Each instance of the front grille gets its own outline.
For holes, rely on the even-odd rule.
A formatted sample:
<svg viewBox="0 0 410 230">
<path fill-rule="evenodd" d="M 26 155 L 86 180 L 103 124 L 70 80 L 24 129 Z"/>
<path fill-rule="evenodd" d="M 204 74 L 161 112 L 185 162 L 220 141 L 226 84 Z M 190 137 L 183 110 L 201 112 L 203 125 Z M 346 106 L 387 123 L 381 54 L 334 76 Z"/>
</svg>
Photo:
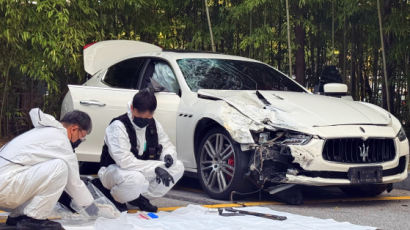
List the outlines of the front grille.
<svg viewBox="0 0 410 230">
<path fill-rule="evenodd" d="M 327 139 L 324 146 L 322 155 L 325 160 L 336 162 L 349 163 L 379 163 L 389 161 L 394 159 L 395 155 L 395 148 L 393 139 L 377 139 L 375 138 L 364 141 L 359 138 L 341 138 L 339 139 Z"/>
</svg>

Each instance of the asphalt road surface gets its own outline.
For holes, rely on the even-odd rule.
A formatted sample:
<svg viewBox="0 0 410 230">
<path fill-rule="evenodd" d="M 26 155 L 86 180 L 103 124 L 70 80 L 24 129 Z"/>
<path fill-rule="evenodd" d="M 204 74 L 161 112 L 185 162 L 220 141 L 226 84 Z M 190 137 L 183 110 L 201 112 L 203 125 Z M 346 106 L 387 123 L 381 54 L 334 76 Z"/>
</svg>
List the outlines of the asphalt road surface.
<svg viewBox="0 0 410 230">
<path fill-rule="evenodd" d="M 237 197 L 240 199 L 233 201 L 223 201 L 211 199 L 202 191 L 199 184 L 196 180 L 189 178 L 183 178 L 165 197 L 153 200 L 154 204 L 158 205 L 162 211 L 171 211 L 183 206 L 190 204 L 198 204 L 213 208 L 220 207 L 237 207 L 242 205 L 251 206 L 265 206 L 274 210 L 315 217 L 326 219 L 332 219 L 343 222 L 346 221 L 354 224 L 370 226 L 385 230 L 403 230 L 410 229 L 410 191 L 402 190 L 394 190 L 390 193 L 384 193 L 380 196 L 371 198 L 367 197 L 357 198 L 350 198 L 343 194 L 339 189 L 330 187 L 322 188 L 307 187 L 303 188 L 303 192 L 305 200 L 303 205 L 287 205 L 274 200 L 266 194 L 257 194 L 245 197 Z M 9 229 L 4 224 L 4 219 L 0 220 L 0 230 Z"/>
</svg>

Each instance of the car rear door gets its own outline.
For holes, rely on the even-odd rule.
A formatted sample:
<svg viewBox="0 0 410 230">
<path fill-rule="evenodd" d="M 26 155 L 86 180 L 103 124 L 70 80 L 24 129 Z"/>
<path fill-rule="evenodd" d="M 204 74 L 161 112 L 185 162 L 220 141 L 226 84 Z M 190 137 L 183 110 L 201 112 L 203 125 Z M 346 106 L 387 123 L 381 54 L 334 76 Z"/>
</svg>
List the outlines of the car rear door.
<svg viewBox="0 0 410 230">
<path fill-rule="evenodd" d="M 137 92 L 136 88 L 142 75 L 141 75 L 148 59 L 142 58 L 131 58 L 120 62 L 108 68 L 107 72 L 102 81 L 107 87 L 83 86 L 69 85 L 69 90 L 63 102 L 62 111 L 62 117 L 66 112 L 74 110 L 80 110 L 89 114 L 92 120 L 93 126 L 92 132 L 86 137 L 86 141 L 79 146 L 76 150 L 79 161 L 99 162 L 104 139 L 105 129 L 113 118 L 118 116 L 127 112 L 129 103 Z"/>
</svg>

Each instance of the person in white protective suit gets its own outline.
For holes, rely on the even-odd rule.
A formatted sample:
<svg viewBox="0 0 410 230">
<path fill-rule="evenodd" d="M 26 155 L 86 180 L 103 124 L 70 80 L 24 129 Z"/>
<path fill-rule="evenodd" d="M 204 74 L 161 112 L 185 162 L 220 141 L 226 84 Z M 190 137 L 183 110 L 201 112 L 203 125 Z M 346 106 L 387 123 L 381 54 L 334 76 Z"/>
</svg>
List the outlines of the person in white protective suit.
<svg viewBox="0 0 410 230">
<path fill-rule="evenodd" d="M 90 216 L 97 216 L 99 211 L 98 205 L 94 204 L 93 198 L 86 186 L 80 178 L 77 158 L 74 149 L 92 129 L 91 118 L 86 113 L 79 111 L 73 111 L 66 114 L 60 122 L 50 115 L 44 114 L 40 109 L 36 108 L 30 111 L 30 115 L 34 128 L 13 139 L 0 150 L 0 208 L 11 212 L 10 213 L 5 224 L 23 229 L 63 229 L 61 224 L 46 219 L 52 211 L 63 191 L 67 192 L 73 199 L 76 205 L 83 207 Z"/>
<path fill-rule="evenodd" d="M 106 196 L 110 197 L 120 211 L 127 210 L 126 203 L 137 207 L 141 210 L 152 212 L 157 212 L 157 207 L 151 204 L 147 197 L 161 197 L 165 195 L 183 175 L 184 169 L 183 163 L 177 159 L 177 155 L 175 147 L 171 142 L 158 121 L 153 116 L 157 103 L 155 96 L 149 89 L 144 89 L 137 93 L 130 104 L 128 112 L 112 120 L 109 126 L 106 128 L 105 141 L 101 157 L 101 167 L 98 174 L 102 186 L 111 191 Z"/>
</svg>

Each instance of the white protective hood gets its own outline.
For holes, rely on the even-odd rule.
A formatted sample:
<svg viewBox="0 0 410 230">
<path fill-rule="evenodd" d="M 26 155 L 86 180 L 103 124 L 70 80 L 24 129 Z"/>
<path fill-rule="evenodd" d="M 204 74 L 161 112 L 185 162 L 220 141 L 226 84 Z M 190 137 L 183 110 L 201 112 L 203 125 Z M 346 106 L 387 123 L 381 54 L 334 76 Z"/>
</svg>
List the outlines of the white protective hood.
<svg viewBox="0 0 410 230">
<path fill-rule="evenodd" d="M 266 101 L 261 100 L 256 94 L 256 91 L 209 90 L 199 90 L 198 94 L 220 99 L 225 101 L 243 114 L 256 122 L 267 124 L 267 119 L 269 124 L 276 127 L 290 129 L 298 131 L 307 131 L 312 129 L 312 127 L 317 127 L 341 125 L 391 125 L 391 118 L 389 114 L 381 109 L 377 110 L 366 104 L 333 97 L 302 93 L 275 91 L 259 91 L 262 96 Z"/>
<path fill-rule="evenodd" d="M 35 109 L 31 109 L 29 113 L 33 126 L 36 128 L 43 126 L 44 127 L 52 127 L 64 129 L 64 128 L 60 122 L 58 121 L 52 116 L 48 114 L 43 113 L 39 108 L 33 108 Z"/>
</svg>

